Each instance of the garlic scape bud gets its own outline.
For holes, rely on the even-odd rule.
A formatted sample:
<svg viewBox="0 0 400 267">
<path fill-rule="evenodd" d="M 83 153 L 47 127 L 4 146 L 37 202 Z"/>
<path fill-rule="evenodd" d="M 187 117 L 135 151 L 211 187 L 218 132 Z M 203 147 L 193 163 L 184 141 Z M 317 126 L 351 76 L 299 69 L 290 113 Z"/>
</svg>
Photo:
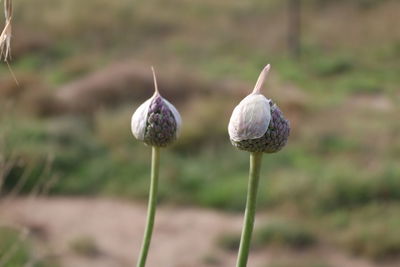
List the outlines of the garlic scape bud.
<svg viewBox="0 0 400 267">
<path fill-rule="evenodd" d="M 270 69 L 269 63 L 261 73 L 254 88 L 253 92 L 242 100 L 235 108 L 230 119 L 228 130 L 231 142 L 237 148 L 251 152 L 256 152 L 275 153 L 282 149 L 286 144 L 290 131 L 290 122 L 284 118 L 283 114 L 275 103 L 261 94 L 260 91 L 264 83 L 266 77 Z"/>
<path fill-rule="evenodd" d="M 134 136 L 139 140 L 150 146 L 164 147 L 175 141 L 179 135 L 181 124 L 181 118 L 179 113 L 175 107 L 168 101 L 161 96 L 159 92 L 154 68 L 152 68 L 155 88 L 155 91 L 153 96 L 142 104 L 134 113 L 131 120 L 131 129 Z"/>
</svg>

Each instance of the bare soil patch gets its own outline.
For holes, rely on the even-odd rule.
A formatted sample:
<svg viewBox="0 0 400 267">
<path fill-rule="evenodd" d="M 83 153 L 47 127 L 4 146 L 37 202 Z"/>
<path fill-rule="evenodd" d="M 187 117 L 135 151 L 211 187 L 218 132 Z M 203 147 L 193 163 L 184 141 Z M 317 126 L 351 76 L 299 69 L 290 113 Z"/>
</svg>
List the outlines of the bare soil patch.
<svg viewBox="0 0 400 267">
<path fill-rule="evenodd" d="M 56 198 L 27 198 L 9 199 L 0 203 L 0 223 L 28 228 L 36 250 L 39 257 L 55 257 L 64 266 L 82 267 L 97 266 L 117 267 L 128 266 L 134 266 L 139 252 L 146 215 L 146 205 L 110 199 L 58 197 Z M 147 267 L 177 267 L 234 266 L 236 254 L 224 251 L 217 247 L 217 239 L 222 233 L 240 231 L 242 220 L 242 216 L 195 208 L 181 208 L 165 206 L 160 206 L 157 215 L 154 236 L 151 247 Z M 362 259 L 352 258 L 345 254 L 321 245 L 311 250 L 301 251 L 288 251 L 280 249 L 265 249 L 252 252 L 249 267 L 266 267 L 269 263 L 290 259 L 307 259 L 317 257 L 332 266 L 349 267 L 364 267 L 387 266 L 380 264 L 375 264 Z M 265 216 L 259 216 L 259 221 L 264 220 Z"/>
</svg>

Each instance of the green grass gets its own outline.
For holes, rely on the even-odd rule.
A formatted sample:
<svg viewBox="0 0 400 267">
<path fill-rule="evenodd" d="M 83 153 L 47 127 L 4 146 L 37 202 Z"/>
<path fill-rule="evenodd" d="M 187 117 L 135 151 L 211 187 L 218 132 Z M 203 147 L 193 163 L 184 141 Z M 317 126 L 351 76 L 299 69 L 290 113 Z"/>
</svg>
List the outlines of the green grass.
<svg viewBox="0 0 400 267">
<path fill-rule="evenodd" d="M 259 249 L 269 245 L 275 246 L 286 247 L 294 249 L 302 249 L 311 247 L 316 244 L 317 240 L 315 235 L 305 227 L 296 222 L 292 222 L 288 220 L 273 220 L 255 229 L 253 236 L 252 247 L 254 249 Z M 218 245 L 224 249 L 232 251 L 238 251 L 240 240 L 240 232 L 235 234 L 223 234 L 218 240 Z"/>
<path fill-rule="evenodd" d="M 359 209 L 353 209 L 346 212 L 342 213 L 341 217 L 345 217 L 333 228 L 333 233 L 336 234 L 336 243 L 352 253 L 359 256 L 365 256 L 377 260 L 381 260 L 395 258 L 400 254 L 400 242 L 398 226 L 400 222 L 400 217 L 397 211 L 399 207 L 398 203 L 393 202 L 383 204 L 375 203 L 365 206 Z"/>
<path fill-rule="evenodd" d="M 25 264 L 29 259 L 29 250 L 25 242 L 20 240 L 21 239 L 20 235 L 17 231 L 3 227 L 0 230 L 1 236 L 2 236 L 0 244 L 0 260 L 6 260 L 6 266 L 19 266 Z M 9 250 L 15 246 L 15 253 Z"/>
<path fill-rule="evenodd" d="M 58 265 L 49 260 L 45 259 L 41 259 L 37 260 L 32 258 L 33 248 L 31 242 L 24 237 L 24 235 L 18 231 L 7 227 L 0 227 L 0 261 L 4 267 L 14 267 L 23 266 L 29 262 L 31 262 L 33 267 L 55 267 Z"/>
<path fill-rule="evenodd" d="M 77 254 L 86 257 L 95 257 L 100 255 L 101 253 L 94 239 L 88 236 L 80 236 L 82 237 L 78 237 L 71 241 L 69 246 L 72 251 Z"/>
<path fill-rule="evenodd" d="M 389 257 L 398 252 L 398 240 L 385 229 L 397 230 L 392 227 L 398 218 L 373 207 L 397 206 L 400 200 L 400 170 L 398 166 L 400 126 L 398 101 L 400 37 L 392 31 L 399 24 L 389 14 L 399 6 L 395 1 L 306 1 L 303 18 L 302 55 L 298 61 L 288 57 L 285 32 L 286 4 L 282 1 L 251 1 L 245 2 L 217 1 L 143 1 L 132 6 L 132 1 L 22 0 L 15 3 L 15 46 L 12 67 L 21 83 L 20 87 L 16 86 L 4 64 L 0 65 L 0 157 L 19 161 L 7 176 L 4 191 L 11 191 L 25 174 L 27 178 L 20 193 L 28 193 L 38 184 L 54 178 L 58 181 L 49 193 L 56 195 L 104 195 L 144 201 L 148 193 L 150 149 L 132 138 L 129 127 L 130 117 L 139 100 L 135 98 L 130 105 L 120 104 L 117 108 L 96 110 L 93 116 L 78 114 L 58 114 L 51 110 L 46 113 L 34 112 L 45 104 L 56 104 L 51 97 L 60 85 L 73 81 L 110 63 L 130 58 L 166 70 L 177 66 L 215 85 L 209 93 L 193 92 L 177 104 L 183 116 L 183 133 L 175 146 L 161 151 L 160 202 L 184 205 L 194 205 L 232 211 L 244 210 L 248 170 L 248 154 L 234 149 L 230 144 L 226 129 L 231 111 L 246 91 L 235 94 L 220 93 L 219 80 L 249 83 L 249 93 L 261 68 L 268 62 L 273 66 L 265 91 L 266 95 L 273 98 L 292 122 L 292 133 L 288 145 L 281 153 L 264 156 L 259 198 L 259 210 L 272 210 L 285 218 L 289 211 L 299 215 L 297 219 L 306 226 L 316 223 L 321 232 L 314 233 L 353 253 L 379 259 Z M 263 232 L 264 242 L 277 242 L 275 238 L 295 243 L 303 231 L 290 223 Z M 344 231 L 338 240 L 328 232 Z M 373 214 L 366 220 L 360 219 L 363 212 Z M 343 19 L 347 24 L 346 30 L 339 24 Z M 342 17 L 349 10 L 353 13 L 351 17 Z M 181 89 L 190 91 L 191 83 Z M 329 18 L 335 18 L 335 23 L 329 23 Z M 97 16 L 90 15 L 94 9 Z M 380 27 L 374 26 L 378 20 Z"/>
<path fill-rule="evenodd" d="M 112 128 L 92 132 L 82 121 L 59 118 L 36 124 L 31 121 L 20 121 L 18 126 L 11 124 L 7 139 L 8 150 L 18 155 L 24 164 L 15 167 L 11 172 L 6 182 L 6 188 L 11 189 L 26 170 L 33 166 L 27 183 L 22 191 L 29 192 L 37 180 L 48 179 L 52 174 L 62 177 L 51 192 L 59 194 L 103 194 L 124 196 L 130 198 L 146 198 L 148 182 L 148 167 L 149 148 L 134 140 L 127 127 L 116 125 Z M 362 206 L 369 203 L 395 201 L 399 201 L 400 169 L 390 160 L 373 172 L 360 170 L 357 162 L 344 161 L 340 153 L 351 153 L 357 155 L 364 146 L 339 135 L 328 135 L 321 138 L 315 149 L 308 145 L 308 139 L 291 144 L 281 152 L 275 155 L 267 155 L 264 160 L 259 202 L 261 206 L 276 206 L 292 203 L 300 209 L 315 212 L 329 212 L 337 209 Z M 182 150 L 178 143 L 176 147 L 162 151 L 163 185 L 160 189 L 160 200 L 185 204 L 192 204 L 238 211 L 243 210 L 247 183 L 248 155 L 233 148 L 227 139 L 223 143 L 196 145 L 198 138 L 191 142 L 181 140 L 191 147 L 190 151 Z M 51 174 L 42 174 L 51 154 Z M 204 166 L 208 166 L 207 172 L 203 172 Z M 311 150 L 301 149 L 308 146 Z"/>
</svg>

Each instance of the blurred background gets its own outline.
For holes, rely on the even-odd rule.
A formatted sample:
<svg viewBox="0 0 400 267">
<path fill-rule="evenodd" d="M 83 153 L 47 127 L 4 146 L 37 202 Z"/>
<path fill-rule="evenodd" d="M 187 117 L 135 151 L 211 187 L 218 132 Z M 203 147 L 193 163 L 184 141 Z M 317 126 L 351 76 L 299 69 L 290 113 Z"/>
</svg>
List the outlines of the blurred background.
<svg viewBox="0 0 400 267">
<path fill-rule="evenodd" d="M 256 226 L 249 267 L 351 267 L 400 266 L 400 2 L 395 0 L 230 0 L 146 0 L 15 0 L 14 7 L 11 66 L 20 85 L 17 85 L 5 63 L 0 66 L 0 266 L 14 267 L 25 266 L 134 266 L 139 250 L 145 222 L 150 166 L 150 149 L 133 138 L 130 131 L 130 118 L 135 109 L 154 93 L 150 65 L 156 68 L 161 94 L 177 106 L 183 118 L 182 136 L 173 147 L 162 150 L 159 205 L 154 236 L 148 260 L 148 267 L 177 267 L 234 266 L 246 197 L 249 154 L 232 148 L 227 133 L 227 125 L 233 108 L 251 91 L 262 68 L 269 62 L 273 66 L 263 93 L 274 100 L 291 122 L 292 130 L 288 144 L 280 153 L 264 156 Z"/>
</svg>

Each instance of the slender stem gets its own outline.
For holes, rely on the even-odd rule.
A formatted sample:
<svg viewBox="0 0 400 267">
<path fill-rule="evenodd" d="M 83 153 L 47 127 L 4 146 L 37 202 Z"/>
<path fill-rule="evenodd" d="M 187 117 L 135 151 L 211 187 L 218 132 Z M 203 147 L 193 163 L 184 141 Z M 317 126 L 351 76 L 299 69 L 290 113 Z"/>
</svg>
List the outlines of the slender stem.
<svg viewBox="0 0 400 267">
<path fill-rule="evenodd" d="M 153 146 L 152 149 L 151 177 L 148 206 L 146 227 L 145 231 L 141 250 L 138 262 L 136 267 L 145 267 L 148 252 L 152 235 L 154 225 L 156 208 L 157 200 L 158 180 L 159 174 L 159 168 L 160 148 Z"/>
<path fill-rule="evenodd" d="M 246 208 L 244 219 L 244 223 L 241 238 L 237 262 L 237 267 L 246 267 L 248 258 L 252 234 L 254 226 L 256 207 L 257 194 L 260 174 L 261 163 L 263 154 L 259 152 L 253 152 L 250 156 L 250 167 L 248 188 Z"/>
</svg>

